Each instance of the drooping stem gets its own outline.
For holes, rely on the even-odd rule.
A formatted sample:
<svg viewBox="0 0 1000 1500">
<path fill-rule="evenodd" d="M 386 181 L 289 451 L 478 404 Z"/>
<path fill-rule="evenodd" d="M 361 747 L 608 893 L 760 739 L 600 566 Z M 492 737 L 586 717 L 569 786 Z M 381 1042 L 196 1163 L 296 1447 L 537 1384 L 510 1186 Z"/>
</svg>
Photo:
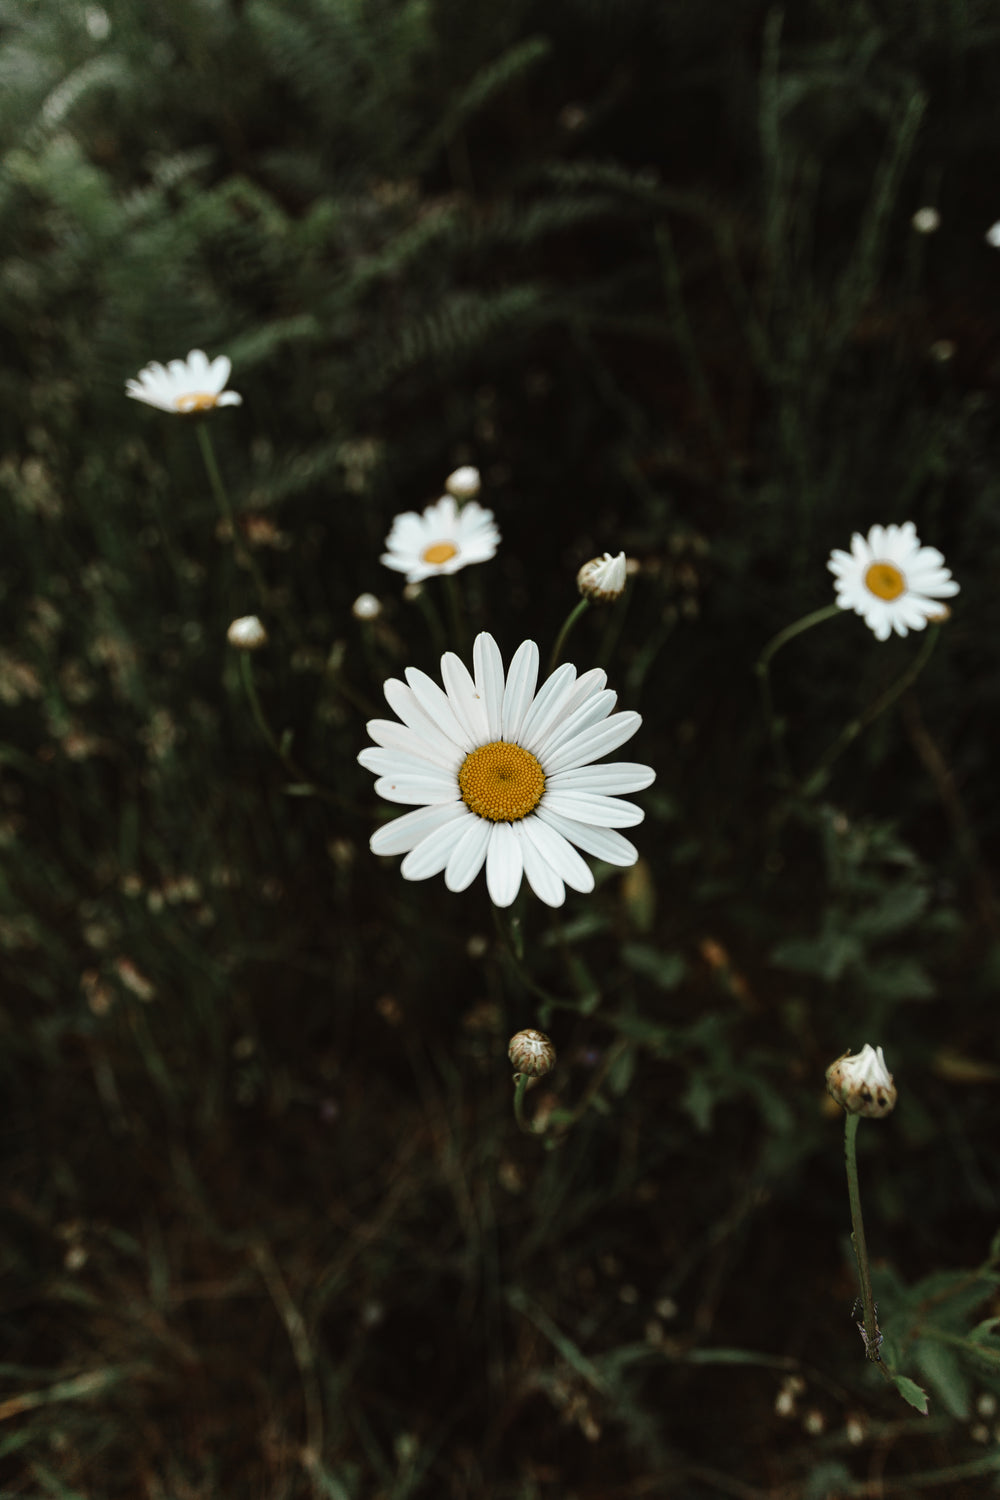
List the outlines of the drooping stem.
<svg viewBox="0 0 1000 1500">
<path fill-rule="evenodd" d="M 856 1139 L 860 1115 L 853 1113 L 845 1113 L 845 1157 L 852 1224 L 852 1240 L 858 1267 L 864 1322 L 863 1326 L 866 1351 L 869 1360 L 880 1360 L 880 1346 L 883 1339 L 878 1327 L 871 1281 L 870 1267 L 863 1222 L 856 1156 Z"/>
<path fill-rule="evenodd" d="M 555 641 L 549 661 L 548 668 L 549 675 L 554 670 L 558 664 L 564 646 L 574 626 L 589 606 L 589 600 L 583 597 L 566 618 Z"/>
<path fill-rule="evenodd" d="M 235 555 L 238 562 L 250 572 L 260 603 L 266 608 L 268 601 L 266 585 L 251 551 L 243 544 L 234 511 L 218 466 L 207 422 L 195 417 L 195 422 L 198 440 L 210 484 L 222 517 L 232 537 Z"/>
<path fill-rule="evenodd" d="M 879 717 L 912 685 L 927 663 L 935 647 L 941 626 L 931 625 L 919 653 L 904 671 L 875 701 L 864 713 L 847 724 L 838 737 L 823 755 L 802 788 L 807 796 L 823 785 L 830 766 L 848 748 L 864 729 Z"/>
<path fill-rule="evenodd" d="M 514 1110 L 515 1119 L 519 1129 L 525 1134 L 535 1134 L 533 1126 L 527 1119 L 524 1110 L 524 1099 L 529 1081 L 529 1075 L 524 1073 L 517 1073 L 515 1077 Z"/>
<path fill-rule="evenodd" d="M 790 770 L 781 726 L 775 714 L 770 677 L 770 665 L 774 656 L 782 647 L 801 633 L 841 613 L 840 605 L 832 604 L 807 614 L 783 629 L 774 636 L 762 650 L 755 665 L 755 670 L 758 680 L 763 717 L 767 726 L 776 763 L 782 775 L 786 780 L 790 779 Z"/>
</svg>

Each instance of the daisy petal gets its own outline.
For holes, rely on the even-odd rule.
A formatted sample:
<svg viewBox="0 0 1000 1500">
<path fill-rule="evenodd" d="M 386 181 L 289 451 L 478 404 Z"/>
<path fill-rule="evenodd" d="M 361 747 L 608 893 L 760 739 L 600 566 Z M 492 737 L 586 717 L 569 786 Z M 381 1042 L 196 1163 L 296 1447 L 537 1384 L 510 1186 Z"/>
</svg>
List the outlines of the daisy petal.
<svg viewBox="0 0 1000 1500">
<path fill-rule="evenodd" d="M 630 866 L 636 862 L 639 853 L 633 844 L 614 829 L 593 827 L 560 815 L 543 803 L 536 811 L 536 818 L 562 834 L 564 838 L 590 855 L 616 866 Z"/>
<path fill-rule="evenodd" d="M 594 887 L 593 873 L 579 854 L 552 825 L 534 816 L 525 820 L 524 827 L 525 839 L 531 842 L 539 856 L 552 868 L 559 878 L 573 889 L 583 893 L 589 893 Z"/>
<path fill-rule="evenodd" d="M 450 854 L 445 870 L 445 883 L 449 890 L 456 892 L 466 889 L 480 872 L 486 857 L 492 824 L 487 821 L 470 814 L 467 827 Z"/>
<path fill-rule="evenodd" d="M 615 795 L 643 790 L 653 783 L 656 774 L 652 767 L 639 763 L 613 762 L 599 765 L 592 764 L 556 773 L 547 778 L 547 785 L 550 790 L 585 790 Z"/>
<path fill-rule="evenodd" d="M 383 775 L 375 784 L 375 793 L 388 801 L 406 804 L 434 804 L 456 801 L 455 778 L 444 773 L 436 773 L 429 767 L 425 775 L 407 771 L 389 776 Z"/>
<path fill-rule="evenodd" d="M 514 835 L 510 823 L 499 822 L 494 825 L 489 839 L 486 863 L 487 889 L 495 905 L 499 907 L 507 907 L 512 903 L 520 888 L 523 872 L 522 842 Z"/>
<path fill-rule="evenodd" d="M 543 762 L 547 775 L 570 769 L 598 759 L 616 749 L 635 734 L 642 721 L 638 713 L 631 711 L 616 713 L 606 721 L 585 730 L 563 745 L 554 756 L 545 758 Z"/>
<path fill-rule="evenodd" d="M 471 815 L 463 803 L 456 803 L 449 806 L 436 805 L 423 807 L 395 818 L 375 831 L 370 840 L 370 846 L 373 853 L 382 856 L 406 854 L 430 835 Z"/>
<path fill-rule="evenodd" d="M 432 831 L 410 850 L 400 867 L 402 878 L 413 881 L 425 879 L 442 872 L 445 868 L 455 847 L 465 831 L 465 824 L 473 816 L 463 804 L 459 804 L 454 817 L 448 822 Z"/>
<path fill-rule="evenodd" d="M 456 717 L 475 745 L 482 745 L 490 739 L 486 710 L 473 679 L 460 659 L 454 653 L 446 652 L 441 660 L 442 677 L 449 701 Z"/>
<path fill-rule="evenodd" d="M 485 631 L 476 636 L 473 655 L 475 683 L 486 712 L 488 736 L 490 740 L 500 739 L 504 690 L 504 671 L 501 655 L 495 639 Z"/>
<path fill-rule="evenodd" d="M 634 826 L 643 821 L 644 811 L 631 803 L 593 792 L 553 790 L 546 789 L 543 800 L 538 807 L 547 806 L 566 817 L 601 827 L 619 827 Z"/>
<path fill-rule="evenodd" d="M 537 823 L 537 819 L 528 819 L 512 825 L 515 835 L 520 839 L 525 879 L 538 897 L 551 907 L 561 907 L 565 900 L 565 887 L 563 881 L 527 834 L 527 829 Z"/>
<path fill-rule="evenodd" d="M 515 653 L 508 670 L 503 702 L 501 721 L 501 736 L 506 740 L 518 740 L 522 724 L 535 692 L 539 661 L 538 646 L 532 641 L 524 641 Z"/>
</svg>

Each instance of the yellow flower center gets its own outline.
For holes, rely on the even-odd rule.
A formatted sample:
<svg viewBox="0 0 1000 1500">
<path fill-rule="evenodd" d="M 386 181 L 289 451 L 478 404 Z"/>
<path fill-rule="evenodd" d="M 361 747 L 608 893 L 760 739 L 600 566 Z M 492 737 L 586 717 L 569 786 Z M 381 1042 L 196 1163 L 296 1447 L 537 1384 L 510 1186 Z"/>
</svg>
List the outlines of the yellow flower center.
<svg viewBox="0 0 1000 1500">
<path fill-rule="evenodd" d="M 432 565 L 443 564 L 456 556 L 458 548 L 450 542 L 445 541 L 430 545 L 422 552 L 422 562 Z"/>
<path fill-rule="evenodd" d="M 175 404 L 178 410 L 185 413 L 208 410 L 215 407 L 218 399 L 216 394 L 189 393 L 176 398 Z"/>
<path fill-rule="evenodd" d="M 458 772 L 459 787 L 464 801 L 477 816 L 493 821 L 518 821 L 530 814 L 541 800 L 545 787 L 545 775 L 536 757 L 515 743 L 495 740 L 467 754 Z"/>
<path fill-rule="evenodd" d="M 867 568 L 864 580 L 866 587 L 879 598 L 887 601 L 895 599 L 906 590 L 906 581 L 900 570 L 890 563 L 884 562 L 874 562 Z"/>
</svg>

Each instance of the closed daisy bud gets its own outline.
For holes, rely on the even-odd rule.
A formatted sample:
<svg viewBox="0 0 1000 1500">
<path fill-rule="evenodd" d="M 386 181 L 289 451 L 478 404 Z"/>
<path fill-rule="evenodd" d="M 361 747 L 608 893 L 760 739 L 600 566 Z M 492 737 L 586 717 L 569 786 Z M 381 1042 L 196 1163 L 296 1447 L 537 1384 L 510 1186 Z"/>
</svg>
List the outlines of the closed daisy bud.
<svg viewBox="0 0 1000 1500">
<path fill-rule="evenodd" d="M 244 651 L 257 651 L 267 644 L 268 636 L 266 629 L 258 617 L 252 615 L 235 619 L 227 629 L 227 640 L 232 646 Z"/>
<path fill-rule="evenodd" d="M 533 1078 L 542 1077 L 551 1071 L 555 1065 L 556 1057 L 555 1048 L 547 1035 L 535 1029 L 526 1029 L 517 1033 L 510 1041 L 508 1056 L 517 1073 L 523 1074 Z"/>
<path fill-rule="evenodd" d="M 473 499 L 479 494 L 481 483 L 480 472 L 476 467 L 467 465 L 459 468 L 452 472 L 445 481 L 445 488 L 453 497 L 461 502 L 466 500 Z"/>
<path fill-rule="evenodd" d="M 602 557 L 591 559 L 582 566 L 577 575 L 577 586 L 582 596 L 593 603 L 610 603 L 616 601 L 624 591 L 627 572 L 627 561 L 623 551 L 615 557 L 606 552 Z"/>
<path fill-rule="evenodd" d="M 368 591 L 359 595 L 355 600 L 352 606 L 352 614 L 359 620 L 368 621 L 377 618 L 382 609 L 380 600 L 373 594 Z"/>
<path fill-rule="evenodd" d="M 861 1053 L 854 1055 L 845 1054 L 830 1066 L 826 1071 L 827 1088 L 832 1097 L 849 1113 L 880 1119 L 891 1112 L 896 1102 L 897 1094 L 892 1075 L 887 1070 L 881 1045 L 876 1050 L 866 1043 Z"/>
</svg>

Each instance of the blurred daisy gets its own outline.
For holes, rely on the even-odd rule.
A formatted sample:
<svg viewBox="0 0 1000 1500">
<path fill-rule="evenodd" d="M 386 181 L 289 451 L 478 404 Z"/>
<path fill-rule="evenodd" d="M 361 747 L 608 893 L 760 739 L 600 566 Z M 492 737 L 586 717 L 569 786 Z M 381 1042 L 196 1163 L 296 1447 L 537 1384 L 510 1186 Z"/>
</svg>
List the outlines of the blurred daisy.
<svg viewBox="0 0 1000 1500">
<path fill-rule="evenodd" d="M 879 640 L 887 640 L 893 630 L 905 637 L 910 629 L 923 630 L 929 620 L 947 617 L 947 608 L 935 601 L 954 596 L 959 590 L 938 549 L 920 545 L 913 522 L 902 525 L 873 526 L 865 539 L 858 532 L 853 535 L 851 553 L 834 548 L 826 565 L 834 575 L 838 606 L 859 613 Z"/>
<path fill-rule="evenodd" d="M 380 559 L 386 567 L 406 574 L 408 584 L 418 583 L 436 574 L 453 574 L 470 564 L 487 561 L 495 555 L 500 537 L 492 512 L 472 500 L 460 508 L 452 494 L 447 494 L 426 508 L 422 515 L 409 511 L 396 516 L 385 544 L 388 550 Z"/>
<path fill-rule="evenodd" d="M 366 726 L 376 745 L 360 752 L 359 762 L 379 777 L 374 788 L 381 797 L 417 808 L 379 828 L 369 842 L 376 855 L 405 855 L 400 871 L 405 879 L 420 880 L 442 872 L 451 891 L 467 889 L 485 864 L 488 891 L 495 906 L 510 906 L 524 877 L 541 900 L 554 907 L 563 904 L 566 885 L 583 893 L 594 889 L 594 876 L 578 850 L 620 867 L 635 864 L 638 851 L 616 829 L 638 824 L 645 814 L 619 795 L 647 788 L 655 778 L 651 767 L 634 763 L 593 764 L 632 737 L 642 721 L 636 712 L 613 712 L 617 694 L 605 689 L 606 674 L 597 668 L 578 676 L 572 664 L 561 665 L 536 691 L 539 661 L 537 644 L 528 640 L 517 649 L 505 676 L 500 650 L 491 635 L 482 632 L 474 645 L 474 674 L 450 651 L 440 661 L 444 690 L 419 669 L 406 669 L 406 684 L 393 678 L 385 683 L 385 698 L 401 721 L 373 720 Z"/>
<path fill-rule="evenodd" d="M 196 349 L 189 352 L 186 360 L 174 359 L 165 367 L 157 362 L 152 362 L 140 371 L 138 378 L 126 381 L 126 395 L 166 411 L 183 414 L 205 411 L 218 406 L 241 405 L 242 395 L 225 389 L 231 370 L 231 361 L 225 356 L 220 356 L 210 362 L 204 352 Z"/>
</svg>

